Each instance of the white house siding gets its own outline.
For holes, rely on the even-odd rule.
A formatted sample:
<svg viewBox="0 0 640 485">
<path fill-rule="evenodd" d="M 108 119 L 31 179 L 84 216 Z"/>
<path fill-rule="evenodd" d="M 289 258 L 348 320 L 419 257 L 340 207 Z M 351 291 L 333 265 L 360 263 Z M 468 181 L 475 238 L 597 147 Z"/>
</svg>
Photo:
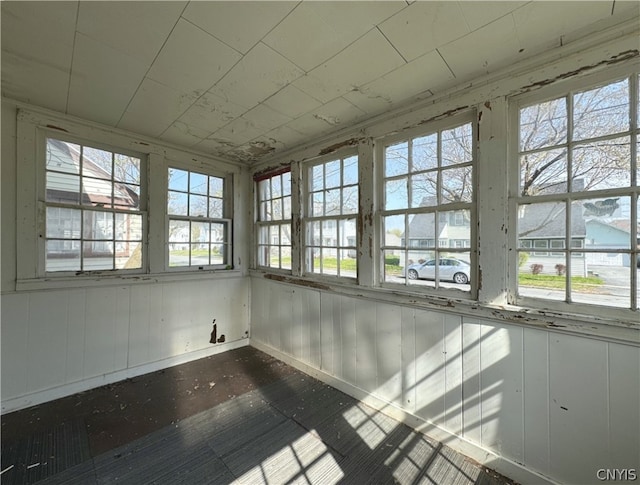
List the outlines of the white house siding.
<svg viewBox="0 0 640 485">
<path fill-rule="evenodd" d="M 561 483 L 599 483 L 595 472 L 602 467 L 629 467 L 637 464 L 640 453 L 640 378 L 640 351 L 638 347 L 533 328 L 392 304 L 275 282 L 256 276 L 251 283 L 251 343 L 280 357 L 357 396 L 373 396 L 379 406 L 396 415 L 406 413 L 423 424 L 425 431 L 493 466 L 509 471 L 511 476 L 526 483 L 541 483 L 540 475 Z M 494 453 L 503 459 L 483 455 L 483 449 Z M 530 476 L 518 466 L 537 474 Z M 476 446 L 475 453 L 468 443 Z"/>
</svg>

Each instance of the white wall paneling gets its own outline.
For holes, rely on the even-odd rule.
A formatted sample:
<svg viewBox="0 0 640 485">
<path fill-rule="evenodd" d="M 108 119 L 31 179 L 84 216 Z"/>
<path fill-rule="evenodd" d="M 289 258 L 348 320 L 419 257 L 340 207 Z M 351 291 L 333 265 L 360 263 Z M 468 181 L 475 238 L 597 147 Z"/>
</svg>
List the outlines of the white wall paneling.
<svg viewBox="0 0 640 485">
<path fill-rule="evenodd" d="M 596 472 L 601 467 L 632 467 L 640 454 L 640 442 L 637 431 L 640 427 L 640 351 L 638 347 L 529 327 L 395 304 L 273 281 L 256 274 L 252 280 L 251 343 L 358 397 L 368 399 L 382 409 L 407 420 L 432 435 L 524 483 L 538 483 L 545 480 L 567 483 L 597 483 Z M 321 362 L 310 357 L 311 349 L 316 346 L 319 332 Z M 280 335 L 296 335 L 296 345 L 285 344 Z"/>
</svg>

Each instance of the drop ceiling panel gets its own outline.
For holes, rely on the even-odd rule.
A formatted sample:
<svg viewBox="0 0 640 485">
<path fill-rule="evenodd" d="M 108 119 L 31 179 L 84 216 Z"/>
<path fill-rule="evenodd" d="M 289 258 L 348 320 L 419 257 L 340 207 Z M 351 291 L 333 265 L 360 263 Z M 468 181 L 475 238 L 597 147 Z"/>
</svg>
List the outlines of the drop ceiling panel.
<svg viewBox="0 0 640 485">
<path fill-rule="evenodd" d="M 272 130 L 289 122 L 293 119 L 292 118 L 284 115 L 273 109 L 263 104 L 260 104 L 242 115 L 242 118 L 248 120 L 258 127 L 264 132 Z"/>
<path fill-rule="evenodd" d="M 246 108 L 234 104 L 208 91 L 186 110 L 179 120 L 190 126 L 196 127 L 211 133 L 227 124 L 245 112 Z"/>
<path fill-rule="evenodd" d="M 413 97 L 428 90 L 427 95 L 438 92 L 450 85 L 454 78 L 450 70 L 437 51 L 432 51 L 359 88 L 342 96 L 367 113 L 374 114 L 393 107 L 403 102 L 408 97 Z"/>
<path fill-rule="evenodd" d="M 26 59 L 22 56 L 7 52 L 2 52 L 2 95 L 20 101 L 32 104 L 65 113 L 66 108 L 69 79 L 68 71 L 63 71 L 55 67 L 47 65 L 31 59 Z"/>
<path fill-rule="evenodd" d="M 147 74 L 149 78 L 182 92 L 203 94 L 227 73 L 231 67 L 241 59 L 241 55 L 206 32 L 181 18 Z"/>
<path fill-rule="evenodd" d="M 211 91 L 233 103 L 243 106 L 248 109 L 253 107 L 265 99 L 271 96 L 290 83 L 304 74 L 298 67 L 266 45 L 259 43 L 235 65 Z"/>
<path fill-rule="evenodd" d="M 291 118 L 295 118 L 320 106 L 321 104 L 318 100 L 310 96 L 299 89 L 292 85 L 289 85 L 284 88 L 266 100 L 264 104 Z"/>
<path fill-rule="evenodd" d="M 468 80 L 472 77 L 492 72 L 512 62 L 516 62 L 520 57 L 525 58 L 519 51 L 520 45 L 512 15 L 507 15 L 477 30 L 438 49 L 440 53 L 458 81 Z"/>
<path fill-rule="evenodd" d="M 194 94 L 181 93 L 151 79 L 145 78 L 119 123 L 118 127 L 151 136 L 158 137 L 197 100 Z"/>
<path fill-rule="evenodd" d="M 463 17 L 472 32 L 510 13 L 529 2 L 523 1 L 461 1 L 459 4 L 463 13 Z"/>
<path fill-rule="evenodd" d="M 103 2 L 80 2 L 78 17 L 77 30 L 93 39 L 111 47 L 128 56 L 134 57 L 149 67 L 177 22 L 188 2 Z"/>
<path fill-rule="evenodd" d="M 242 145 L 263 134 L 262 130 L 252 122 L 240 116 L 222 128 L 216 131 L 213 136 L 229 141 L 234 147 Z"/>
<path fill-rule="evenodd" d="M 364 112 L 343 98 L 336 98 L 330 102 L 311 112 L 302 116 L 288 124 L 286 126 L 306 135 L 310 135 L 314 133 L 323 134 L 343 127 L 350 121 L 352 121 L 364 115 Z"/>
<path fill-rule="evenodd" d="M 78 6 L 77 2 L 10 2 L 2 1 L 1 5 L 2 33 L 2 51 L 12 53 L 33 61 L 40 61 L 54 68 L 69 72 L 71 64 L 72 49 L 75 35 L 75 26 Z"/>
<path fill-rule="evenodd" d="M 184 13 L 183 17 L 216 37 L 244 55 L 296 7 L 297 2 L 255 1 L 238 1 L 204 2 L 190 2 Z"/>
<path fill-rule="evenodd" d="M 296 81 L 294 85 L 311 96 L 325 103 L 348 92 L 353 89 L 389 72 L 404 64 L 404 60 L 382 34 L 377 29 L 373 29 L 326 63 L 313 70 L 306 76 Z"/>
<path fill-rule="evenodd" d="M 380 29 L 389 40 L 408 62 L 422 55 L 469 33 L 469 28 L 463 20 L 462 13 L 458 2 L 415 2 L 401 12 L 381 24 Z"/>
<path fill-rule="evenodd" d="M 195 145 L 208 136 L 211 132 L 200 128 L 189 125 L 181 121 L 176 121 L 162 134 L 162 138 L 167 141 L 180 145 L 188 147 Z"/>
<path fill-rule="evenodd" d="M 86 119 L 90 119 L 112 126 L 116 125 L 144 77 L 147 67 L 144 63 L 132 57 L 121 54 L 111 47 L 79 33 L 76 36 L 71 80 L 67 110 L 69 114 Z"/>
<path fill-rule="evenodd" d="M 537 2 L 532 2 L 514 12 L 513 16 L 519 39 L 523 48 L 535 52 L 543 49 L 562 45 L 561 37 L 571 32 L 582 28 L 601 19 L 606 18 L 610 15 L 613 5 L 612 1 L 603 1 L 581 2 L 578 8 L 574 2 L 558 1 L 542 5 Z"/>
</svg>

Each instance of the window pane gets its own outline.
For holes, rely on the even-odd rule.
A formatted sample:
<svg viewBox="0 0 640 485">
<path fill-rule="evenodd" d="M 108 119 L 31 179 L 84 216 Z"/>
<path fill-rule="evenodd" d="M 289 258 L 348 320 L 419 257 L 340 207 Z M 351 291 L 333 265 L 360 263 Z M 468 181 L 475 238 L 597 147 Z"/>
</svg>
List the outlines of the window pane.
<svg viewBox="0 0 640 485">
<path fill-rule="evenodd" d="M 208 243 L 203 243 L 199 243 L 191 244 L 191 255 L 190 264 L 193 266 L 205 266 L 209 265 L 209 256 L 210 248 Z"/>
<path fill-rule="evenodd" d="M 46 142 L 46 169 L 55 171 L 75 174 L 79 174 L 79 166 L 80 146 L 76 144 L 48 138 Z"/>
<path fill-rule="evenodd" d="M 385 176 L 387 177 L 404 174 L 408 173 L 409 168 L 408 165 L 408 142 L 404 142 L 390 146 L 385 149 Z"/>
<path fill-rule="evenodd" d="M 314 221 L 309 223 L 308 227 L 307 236 L 307 245 L 320 246 L 321 244 L 322 233 L 321 232 L 321 223 L 318 221 Z"/>
<path fill-rule="evenodd" d="M 440 233 L 438 238 L 440 247 L 447 248 L 459 248 L 470 247 L 471 236 L 470 217 L 470 211 L 451 211 L 441 213 L 445 222 L 441 222 L 439 229 Z"/>
<path fill-rule="evenodd" d="M 82 167 L 83 171 L 83 175 L 97 178 L 108 179 L 108 180 L 112 179 L 112 153 L 110 152 L 90 147 L 83 147 L 83 162 Z"/>
<path fill-rule="evenodd" d="M 630 270 L 638 271 L 635 267 L 630 267 L 628 255 L 616 253 L 604 253 L 592 254 L 586 253 L 587 265 L 588 270 L 584 276 L 572 271 L 572 286 L 571 293 L 572 301 L 578 303 L 598 304 L 602 305 L 625 308 L 630 308 Z"/>
<path fill-rule="evenodd" d="M 595 190 L 611 188 L 627 187 L 631 184 L 630 145 L 629 136 L 616 139 L 600 141 L 576 146 L 573 151 L 573 159 L 572 168 L 574 184 L 573 191 L 586 190 Z"/>
<path fill-rule="evenodd" d="M 114 235 L 113 228 L 113 213 L 109 212 L 87 211 L 83 211 L 83 238 L 94 240 L 112 240 Z"/>
<path fill-rule="evenodd" d="M 115 154 L 114 161 L 114 180 L 127 183 L 141 185 L 140 170 L 141 163 L 140 159 L 133 157 L 120 154 Z"/>
<path fill-rule="evenodd" d="M 454 202 L 471 202 L 473 193 L 472 169 L 469 165 L 465 167 L 452 169 L 442 171 L 442 180 L 441 203 Z"/>
<path fill-rule="evenodd" d="M 79 241 L 60 240 L 46 240 L 45 268 L 47 272 L 66 271 L 79 271 L 81 267 L 80 249 L 81 245 Z"/>
<path fill-rule="evenodd" d="M 54 207 L 46 207 L 46 234 L 47 238 L 80 239 L 81 233 L 81 211 L 74 209 Z"/>
<path fill-rule="evenodd" d="M 385 210 L 403 209 L 408 208 L 407 180 L 404 178 L 397 180 L 385 181 Z"/>
<path fill-rule="evenodd" d="M 472 132 L 471 123 L 449 130 L 442 131 L 442 166 L 446 166 L 469 162 L 472 160 Z"/>
<path fill-rule="evenodd" d="M 291 194 L 291 174 L 290 172 L 286 172 L 282 174 L 282 178 L 283 196 L 287 196 Z"/>
<path fill-rule="evenodd" d="M 205 196 L 197 195 L 189 195 L 189 216 L 194 217 L 207 217 L 208 205 L 209 199 Z"/>
<path fill-rule="evenodd" d="M 168 191 L 168 215 L 179 215 L 186 216 L 188 213 L 188 195 L 185 193 Z"/>
<path fill-rule="evenodd" d="M 566 98 L 561 98 L 527 107 L 520 110 L 520 151 L 528 151 L 553 146 L 566 142 L 567 138 L 567 117 Z"/>
<path fill-rule="evenodd" d="M 189 245 L 185 243 L 180 243 L 178 244 L 169 244 L 169 266 L 173 267 L 178 266 L 189 266 Z"/>
<path fill-rule="evenodd" d="M 227 242 L 227 237 L 226 224 L 222 223 L 211 223 L 210 228 L 211 226 L 210 239 L 213 242 Z"/>
<path fill-rule="evenodd" d="M 113 245 L 111 242 L 101 241 L 85 241 L 83 244 L 83 270 L 87 271 L 98 270 L 109 270 L 114 269 L 113 250 Z"/>
<path fill-rule="evenodd" d="M 344 160 L 343 179 L 343 185 L 352 185 L 358 183 L 358 156 L 353 156 Z"/>
<path fill-rule="evenodd" d="M 121 210 L 140 210 L 140 186 L 136 185 L 128 185 L 118 183 L 114 185 L 114 208 Z"/>
<path fill-rule="evenodd" d="M 94 178 L 82 177 L 82 203 L 84 204 L 102 207 L 112 207 L 112 192 L 113 186 L 112 182 Z"/>
<path fill-rule="evenodd" d="M 310 205 L 310 216 L 315 217 L 324 215 L 324 192 L 317 192 L 310 195 L 311 200 Z"/>
<path fill-rule="evenodd" d="M 404 252 L 397 250 L 386 250 L 383 252 L 384 256 L 384 281 L 387 282 L 404 283 L 403 267 L 404 265 L 400 263 L 404 260 Z"/>
<path fill-rule="evenodd" d="M 574 139 L 579 140 L 622 132 L 629 129 L 629 91 L 628 80 L 625 80 L 574 95 Z"/>
<path fill-rule="evenodd" d="M 322 190 L 324 187 L 324 165 L 317 165 L 312 167 L 311 172 L 312 190 L 315 191 Z"/>
<path fill-rule="evenodd" d="M 407 238 L 408 242 L 407 246 L 414 249 L 419 248 L 435 248 L 436 233 L 435 222 L 435 213 L 425 213 L 423 214 L 416 214 L 410 219 L 409 226 L 409 233 Z M 439 228 L 440 233 L 441 235 L 443 231 L 442 223 Z"/>
<path fill-rule="evenodd" d="M 169 190 L 174 190 L 186 192 L 188 191 L 188 177 L 189 173 L 186 171 L 173 168 L 169 168 L 168 179 L 168 186 Z"/>
<path fill-rule="evenodd" d="M 271 185 L 272 197 L 280 197 L 282 194 L 281 180 L 280 176 L 276 176 L 272 178 L 271 179 Z"/>
<path fill-rule="evenodd" d="M 209 198 L 208 200 L 209 208 L 208 206 L 209 214 L 209 218 L 217 218 L 219 219 L 224 217 L 223 210 L 224 204 L 223 199 L 215 198 Z"/>
<path fill-rule="evenodd" d="M 209 179 L 209 195 L 215 197 L 222 198 L 224 189 L 224 179 L 218 177 L 210 176 Z"/>
<path fill-rule="evenodd" d="M 339 276 L 355 278 L 357 277 L 357 264 L 356 253 L 355 249 L 344 249 L 337 252 L 339 260 L 338 259 L 339 271 Z"/>
<path fill-rule="evenodd" d="M 325 190 L 325 198 L 324 215 L 339 215 L 341 210 L 340 189 L 334 189 L 330 190 Z"/>
<path fill-rule="evenodd" d="M 46 172 L 46 202 L 58 202 L 72 204 L 80 204 L 80 177 L 75 175 L 53 172 Z"/>
<path fill-rule="evenodd" d="M 351 187 L 347 187 L 342 190 L 342 195 L 341 214 L 354 214 L 358 212 L 358 207 L 359 203 L 358 196 L 358 186 Z"/>
<path fill-rule="evenodd" d="M 124 241 L 122 242 L 116 242 L 116 269 L 138 269 L 142 268 L 142 242 L 136 242 Z"/>
<path fill-rule="evenodd" d="M 170 220 L 169 223 L 169 242 L 175 243 L 182 242 L 189 242 L 190 234 L 190 225 L 188 221 Z"/>
<path fill-rule="evenodd" d="M 590 249 L 631 249 L 631 222 L 630 213 L 631 202 L 630 197 L 610 197 L 612 198 L 593 199 L 577 202 L 572 205 L 572 218 L 576 218 L 579 224 L 582 220 L 586 227 L 586 241 L 584 247 Z M 581 235 L 572 233 L 572 237 L 578 237 Z"/>
<path fill-rule="evenodd" d="M 543 240 L 545 242 L 552 238 L 563 238 L 566 234 L 566 215 L 565 204 L 562 202 L 551 202 L 547 203 L 528 204 L 519 206 L 518 223 L 518 236 L 521 247 L 531 247 L 540 249 Z M 584 239 L 585 235 L 585 225 L 583 219 L 574 219 L 572 222 L 572 232 L 574 237 Z M 548 247 L 547 243 L 544 247 Z"/>
<path fill-rule="evenodd" d="M 437 196 L 437 172 L 429 172 L 411 176 L 411 208 L 435 206 L 438 203 Z"/>
<path fill-rule="evenodd" d="M 115 216 L 116 225 L 115 234 L 115 239 L 119 241 L 142 241 L 142 215 L 136 214 L 116 213 Z"/>
<path fill-rule="evenodd" d="M 283 218 L 286 219 L 291 219 L 291 196 L 287 196 L 283 198 Z"/>
<path fill-rule="evenodd" d="M 412 165 L 412 172 L 438 168 L 438 138 L 437 134 L 432 134 L 427 136 L 417 138 L 413 140 L 412 145 L 413 152 Z"/>
<path fill-rule="evenodd" d="M 274 199 L 272 202 L 272 215 L 271 219 L 274 220 L 282 220 L 283 218 L 282 200 L 280 199 Z"/>
<path fill-rule="evenodd" d="M 520 191 L 522 196 L 532 196 L 550 193 L 557 193 L 566 192 L 567 188 L 567 162 L 566 149 L 558 149 L 527 154 L 520 157 Z"/>
<path fill-rule="evenodd" d="M 330 188 L 337 187 L 341 185 L 341 163 L 340 159 L 335 161 L 330 161 L 325 164 L 325 188 Z"/>
<path fill-rule="evenodd" d="M 289 246 L 283 246 L 281 249 L 281 268 L 291 270 L 292 266 L 291 265 L 291 247 Z"/>
<path fill-rule="evenodd" d="M 206 175 L 193 172 L 190 172 L 189 177 L 189 192 L 193 194 L 207 195 L 208 178 Z"/>
</svg>

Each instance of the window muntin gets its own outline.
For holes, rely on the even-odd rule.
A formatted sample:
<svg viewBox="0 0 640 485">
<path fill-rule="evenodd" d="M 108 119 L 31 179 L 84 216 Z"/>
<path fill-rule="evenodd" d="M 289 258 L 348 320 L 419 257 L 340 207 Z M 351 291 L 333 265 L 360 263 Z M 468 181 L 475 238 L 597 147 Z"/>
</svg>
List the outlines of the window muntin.
<svg viewBox="0 0 640 485">
<path fill-rule="evenodd" d="M 142 161 L 140 157 L 54 138 L 45 139 L 45 271 L 49 273 L 122 270 L 140 270 L 143 266 L 143 226 L 146 222 L 142 192 Z"/>
<path fill-rule="evenodd" d="M 639 167 L 637 158 L 639 145 L 638 114 L 638 75 L 574 91 L 552 99 L 518 107 L 519 141 L 518 245 L 519 249 L 518 294 L 520 298 L 532 298 L 638 310 L 638 241 L 640 237 L 638 226 Z M 550 251 L 542 251 L 535 240 L 546 240 Z"/>
<path fill-rule="evenodd" d="M 169 166 L 168 173 L 167 210 L 168 220 L 167 224 L 168 264 L 169 268 L 179 268 L 192 267 L 202 270 L 206 267 L 229 267 L 231 259 L 231 221 L 224 218 L 226 212 L 225 201 L 227 197 L 224 178 Z"/>
<path fill-rule="evenodd" d="M 470 293 L 471 272 L 466 270 L 454 278 L 448 270 L 452 265 L 434 264 L 439 260 L 443 261 L 456 260 L 470 266 L 472 253 L 469 249 L 475 246 L 472 237 L 474 206 L 474 147 L 473 126 L 471 122 L 466 122 L 412 138 L 390 143 L 383 148 L 382 212 L 382 231 L 381 248 L 384 259 L 382 282 L 436 288 L 456 288 Z M 427 272 L 422 266 L 433 266 L 434 270 Z"/>
<path fill-rule="evenodd" d="M 351 278 L 357 278 L 357 220 L 359 203 L 358 170 L 358 158 L 356 154 L 314 163 L 306 167 L 306 216 L 304 220 L 304 272 L 309 273 Z"/>
<path fill-rule="evenodd" d="M 256 179 L 258 197 L 257 198 L 258 207 L 257 228 L 257 266 L 262 267 L 290 270 L 292 266 L 291 207 L 292 202 L 291 193 L 291 173 L 289 169 L 288 171 Z"/>
</svg>

